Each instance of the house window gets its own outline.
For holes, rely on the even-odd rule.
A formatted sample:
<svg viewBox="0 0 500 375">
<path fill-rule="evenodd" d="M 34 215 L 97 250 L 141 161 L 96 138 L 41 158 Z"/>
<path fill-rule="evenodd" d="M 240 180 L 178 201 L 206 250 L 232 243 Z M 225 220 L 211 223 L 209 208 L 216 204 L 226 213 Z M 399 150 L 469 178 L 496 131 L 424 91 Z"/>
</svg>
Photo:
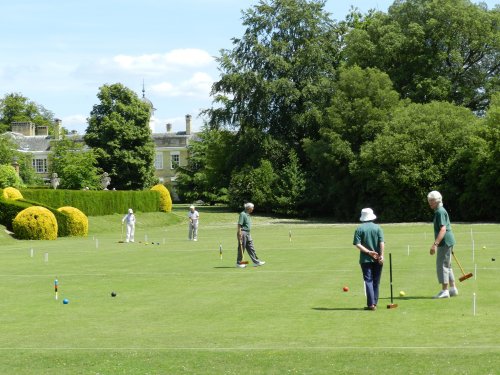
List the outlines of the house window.
<svg viewBox="0 0 500 375">
<path fill-rule="evenodd" d="M 47 159 L 33 159 L 32 162 L 33 168 L 34 168 L 36 173 L 46 173 L 48 172 L 47 163 Z"/>
<path fill-rule="evenodd" d="M 163 169 L 163 153 L 156 153 L 155 158 L 155 163 L 154 161 L 155 169 L 159 170 L 162 169 Z"/>
<path fill-rule="evenodd" d="M 174 169 L 178 167 L 180 163 L 180 156 L 179 152 L 172 152 L 171 155 L 171 169 Z"/>
</svg>

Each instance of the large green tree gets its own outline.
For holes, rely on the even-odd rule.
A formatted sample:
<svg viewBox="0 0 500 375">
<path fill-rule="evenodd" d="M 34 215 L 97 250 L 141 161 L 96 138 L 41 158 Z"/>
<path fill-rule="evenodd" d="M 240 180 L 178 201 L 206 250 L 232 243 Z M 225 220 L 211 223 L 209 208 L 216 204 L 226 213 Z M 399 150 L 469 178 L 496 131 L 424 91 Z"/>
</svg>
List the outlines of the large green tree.
<svg viewBox="0 0 500 375">
<path fill-rule="evenodd" d="M 221 56 L 217 58 L 222 78 L 213 85 L 212 92 L 214 99 L 213 107 L 203 112 L 208 116 L 208 123 L 213 128 L 224 126 L 235 128 L 242 134 L 251 129 L 263 132 L 301 152 L 300 143 L 304 137 L 317 137 L 322 111 L 332 94 L 332 83 L 339 60 L 338 37 L 334 24 L 323 9 L 325 1 L 313 0 L 261 0 L 258 4 L 243 12 L 243 25 L 246 29 L 242 38 L 233 38 L 233 50 L 221 50 Z"/>
<path fill-rule="evenodd" d="M 0 101 L 0 133 L 10 130 L 12 122 L 32 122 L 37 125 L 48 126 L 50 131 L 53 131 L 54 119 L 53 113 L 42 106 L 32 101 L 18 93 L 11 93 L 5 95 Z"/>
<path fill-rule="evenodd" d="M 446 198 L 447 208 L 452 216 L 457 218 L 456 211 L 457 203 L 449 193 L 450 166 L 456 158 L 461 149 L 469 147 L 470 140 L 478 120 L 469 109 L 444 102 L 434 102 L 426 104 L 412 104 L 400 107 L 394 114 L 386 129 L 372 141 L 366 143 L 362 146 L 359 158 L 351 164 L 350 168 L 354 178 L 359 182 L 357 195 L 360 204 L 369 205 L 375 208 L 384 221 L 410 221 L 428 219 L 429 215 L 426 197 L 428 192 L 435 189 L 441 191 Z"/>
<path fill-rule="evenodd" d="M 95 105 L 91 111 L 84 139 L 87 145 L 93 148 L 98 162 L 98 166 L 112 178 L 110 187 L 122 190 L 133 190 L 146 188 L 155 184 L 157 180 L 154 174 L 154 157 L 155 153 L 149 121 L 151 114 L 151 107 L 139 98 L 136 93 L 121 84 L 102 85 L 97 95 L 100 103 Z"/>
<path fill-rule="evenodd" d="M 446 188 L 461 218 L 465 220 L 483 220 L 498 221 L 498 213 L 500 209 L 500 199 L 498 199 L 498 190 L 500 186 L 500 92 L 493 96 L 485 117 L 481 119 L 474 128 L 474 133 L 470 136 L 466 147 L 460 147 L 454 160 L 450 161 L 450 171 L 446 183 Z"/>
<path fill-rule="evenodd" d="M 335 93 L 332 98 L 318 139 L 305 139 L 304 148 L 309 160 L 309 206 L 312 211 L 334 214 L 337 218 L 348 219 L 352 217 L 359 192 L 358 181 L 352 177 L 349 165 L 356 160 L 363 144 L 373 140 L 386 128 L 394 110 L 399 104 L 399 97 L 387 75 L 377 69 L 364 69 L 356 66 L 340 69 L 338 79 L 335 84 Z"/>
<path fill-rule="evenodd" d="M 227 203 L 227 191 L 230 181 L 230 172 L 232 168 L 232 164 L 228 157 L 230 155 L 236 141 L 236 136 L 233 132 L 221 129 L 219 130 L 204 127 L 194 140 L 191 141 L 188 147 L 189 157 L 187 166 L 177 168 L 177 175 L 176 184 L 181 200 L 188 202 L 192 202 L 199 200 L 212 204 L 219 203 Z"/>
<path fill-rule="evenodd" d="M 57 173 L 60 180 L 59 188 L 66 189 L 73 189 L 77 190 L 87 187 L 93 189 L 100 189 L 100 178 L 99 180 L 100 171 L 97 167 L 97 161 L 92 149 L 85 149 L 83 144 L 69 137 L 63 137 L 62 139 L 53 141 L 52 144 L 50 158 L 50 173 Z"/>
<path fill-rule="evenodd" d="M 396 88 L 403 98 L 409 98 L 416 103 L 425 103 L 434 100 L 446 101 L 465 106 L 474 111 L 481 112 L 487 107 L 492 94 L 500 89 L 500 9 L 487 10 L 483 4 L 475 4 L 468 0 L 396 0 L 386 13 L 372 12 L 363 17 L 350 15 L 352 29 L 345 39 L 344 57 L 349 64 L 357 64 L 363 67 L 376 67 L 388 73 Z"/>
<path fill-rule="evenodd" d="M 43 182 L 41 178 L 36 173 L 32 165 L 32 153 L 17 151 L 18 147 L 7 135 L 0 136 L 0 164 L 11 165 L 14 163 L 18 163 L 19 167 L 19 176 L 25 185 L 41 185 Z"/>
</svg>

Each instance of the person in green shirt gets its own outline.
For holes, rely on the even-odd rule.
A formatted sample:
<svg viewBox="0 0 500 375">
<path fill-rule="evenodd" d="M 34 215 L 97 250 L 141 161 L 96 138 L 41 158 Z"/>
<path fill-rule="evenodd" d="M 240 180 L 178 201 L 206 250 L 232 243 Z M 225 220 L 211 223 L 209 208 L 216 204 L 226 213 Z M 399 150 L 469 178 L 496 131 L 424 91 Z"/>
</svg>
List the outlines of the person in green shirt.
<svg viewBox="0 0 500 375">
<path fill-rule="evenodd" d="M 367 303 L 365 310 L 376 310 L 379 296 L 379 287 L 383 266 L 385 244 L 383 232 L 380 226 L 374 223 L 376 216 L 371 208 L 364 208 L 361 212 L 360 221 L 363 223 L 357 227 L 354 234 L 353 245 L 360 251 L 359 261 L 362 271 L 363 277 L 365 284 Z"/>
<path fill-rule="evenodd" d="M 433 298 L 447 298 L 459 295 L 456 287 L 454 275 L 451 265 L 451 257 L 455 240 L 451 227 L 449 216 L 442 203 L 442 195 L 437 191 L 431 191 L 427 197 L 429 206 L 434 212 L 433 224 L 434 228 L 434 235 L 435 239 L 430 249 L 430 255 L 434 255 L 437 250 L 436 261 L 436 269 L 438 282 L 442 284 L 442 290 Z"/>
<path fill-rule="evenodd" d="M 238 246 L 236 267 L 241 268 L 245 268 L 246 264 L 242 262 L 243 260 L 243 253 L 246 248 L 248 254 L 252 261 L 255 266 L 261 266 L 265 264 L 265 261 L 259 260 L 256 254 L 252 238 L 250 234 L 251 228 L 251 218 L 250 214 L 254 211 L 254 206 L 251 202 L 244 204 L 244 211 L 240 212 L 237 228 L 237 234 Z"/>
</svg>

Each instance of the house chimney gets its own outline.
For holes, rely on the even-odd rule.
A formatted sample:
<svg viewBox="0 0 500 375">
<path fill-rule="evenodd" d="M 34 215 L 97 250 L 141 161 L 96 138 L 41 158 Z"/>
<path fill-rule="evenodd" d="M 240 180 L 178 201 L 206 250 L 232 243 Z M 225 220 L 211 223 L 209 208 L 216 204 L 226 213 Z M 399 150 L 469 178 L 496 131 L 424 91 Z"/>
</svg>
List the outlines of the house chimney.
<svg viewBox="0 0 500 375">
<path fill-rule="evenodd" d="M 61 122 L 63 121 L 57 118 L 55 119 L 54 120 L 54 139 L 58 140 L 60 138 Z"/>
<path fill-rule="evenodd" d="M 186 122 L 186 135 L 190 135 L 191 133 L 191 114 L 190 116 L 189 114 L 185 116 Z"/>
<path fill-rule="evenodd" d="M 167 123 L 166 125 L 166 129 L 167 133 L 170 133 L 172 130 L 172 125 L 171 123 Z"/>
</svg>

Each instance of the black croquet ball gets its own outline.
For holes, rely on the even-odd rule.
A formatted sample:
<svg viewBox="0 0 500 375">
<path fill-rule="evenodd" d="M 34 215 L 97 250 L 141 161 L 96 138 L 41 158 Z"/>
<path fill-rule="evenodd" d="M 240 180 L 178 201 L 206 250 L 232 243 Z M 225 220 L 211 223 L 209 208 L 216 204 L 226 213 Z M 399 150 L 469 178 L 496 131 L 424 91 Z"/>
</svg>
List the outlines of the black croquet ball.
<svg viewBox="0 0 500 375">
<path fill-rule="evenodd" d="M 117 295 L 116 292 L 112 291 L 114 292 L 111 292 L 111 296 L 114 297 L 118 296 Z"/>
</svg>

